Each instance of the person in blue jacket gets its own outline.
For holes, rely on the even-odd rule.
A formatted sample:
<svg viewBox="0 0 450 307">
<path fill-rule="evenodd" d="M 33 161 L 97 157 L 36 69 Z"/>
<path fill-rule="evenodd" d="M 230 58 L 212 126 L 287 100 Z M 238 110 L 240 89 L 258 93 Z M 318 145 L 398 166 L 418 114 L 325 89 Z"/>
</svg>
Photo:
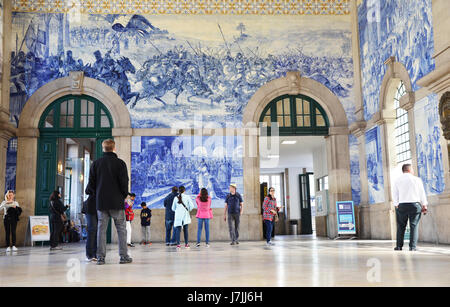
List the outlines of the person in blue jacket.
<svg viewBox="0 0 450 307">
<path fill-rule="evenodd" d="M 190 197 L 184 194 L 185 190 L 184 186 L 179 186 L 179 192 L 178 196 L 173 199 L 172 209 L 175 213 L 174 226 L 175 234 L 175 238 L 177 246 L 177 250 L 179 250 L 181 246 L 180 245 L 180 239 L 181 227 L 183 230 L 185 241 L 185 248 L 189 248 L 188 237 L 188 226 L 191 222 L 190 211 L 194 209 L 194 205 Z"/>
</svg>

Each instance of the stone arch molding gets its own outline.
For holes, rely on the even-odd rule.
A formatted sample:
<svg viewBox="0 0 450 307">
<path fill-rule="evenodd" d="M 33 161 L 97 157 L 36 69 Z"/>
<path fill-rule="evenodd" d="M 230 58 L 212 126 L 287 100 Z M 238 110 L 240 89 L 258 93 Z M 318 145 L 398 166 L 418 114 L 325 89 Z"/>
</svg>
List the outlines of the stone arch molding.
<svg viewBox="0 0 450 307">
<path fill-rule="evenodd" d="M 401 107 L 405 109 L 410 109 L 414 104 L 415 99 L 411 81 L 408 71 L 402 63 L 396 61 L 395 57 L 390 57 L 385 63 L 387 66 L 387 70 L 383 78 L 380 90 L 379 105 L 379 110 L 380 114 L 388 112 L 391 116 L 395 116 L 394 104 L 392 102 L 393 97 L 394 99 L 396 89 L 399 82 L 403 81 L 406 91 L 405 97 L 402 97 L 401 103 Z M 384 114 L 384 116 L 388 115 L 388 114 Z"/>
<path fill-rule="evenodd" d="M 36 131 L 38 128 L 40 117 L 47 107 L 56 100 L 67 95 L 87 95 L 96 98 L 105 105 L 110 112 L 113 120 L 115 130 L 131 129 L 131 122 L 129 112 L 120 96 L 110 87 L 102 82 L 92 78 L 84 77 L 83 72 L 70 72 L 69 76 L 57 79 L 44 85 L 35 92 L 26 103 L 21 113 L 19 123 L 19 135 L 29 134 L 32 131 Z"/>
<path fill-rule="evenodd" d="M 339 128 L 348 130 L 348 122 L 346 114 L 342 104 L 336 95 L 331 92 L 326 86 L 312 79 L 301 76 L 299 71 L 287 72 L 285 77 L 276 79 L 267 83 L 258 90 L 252 97 L 244 110 L 243 119 L 244 126 L 250 123 L 258 123 L 260 115 L 267 104 L 277 97 L 288 94 L 293 95 L 303 94 L 312 98 L 318 102 L 324 109 L 330 121 L 330 133 Z"/>
</svg>

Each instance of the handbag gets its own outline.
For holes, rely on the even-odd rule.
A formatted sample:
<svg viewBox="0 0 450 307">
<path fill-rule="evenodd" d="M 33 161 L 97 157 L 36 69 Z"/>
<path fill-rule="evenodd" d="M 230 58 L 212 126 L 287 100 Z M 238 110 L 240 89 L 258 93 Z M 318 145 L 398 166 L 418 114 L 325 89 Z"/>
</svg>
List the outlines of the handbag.
<svg viewBox="0 0 450 307">
<path fill-rule="evenodd" d="M 60 215 L 62 223 L 65 223 L 67 220 L 65 213 L 61 214 Z M 54 202 L 52 201 L 50 201 L 51 206 L 53 211 L 57 213 L 57 211 L 54 207 Z"/>
</svg>

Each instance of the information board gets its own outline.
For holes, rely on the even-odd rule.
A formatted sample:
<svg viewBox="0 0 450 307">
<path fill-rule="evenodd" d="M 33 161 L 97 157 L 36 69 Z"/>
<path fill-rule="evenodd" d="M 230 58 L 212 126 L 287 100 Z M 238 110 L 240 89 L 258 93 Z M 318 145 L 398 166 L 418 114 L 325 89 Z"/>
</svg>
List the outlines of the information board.
<svg viewBox="0 0 450 307">
<path fill-rule="evenodd" d="M 356 227 L 354 209 L 354 205 L 353 201 L 341 201 L 336 203 L 337 220 L 338 228 L 338 234 L 356 234 Z"/>
</svg>

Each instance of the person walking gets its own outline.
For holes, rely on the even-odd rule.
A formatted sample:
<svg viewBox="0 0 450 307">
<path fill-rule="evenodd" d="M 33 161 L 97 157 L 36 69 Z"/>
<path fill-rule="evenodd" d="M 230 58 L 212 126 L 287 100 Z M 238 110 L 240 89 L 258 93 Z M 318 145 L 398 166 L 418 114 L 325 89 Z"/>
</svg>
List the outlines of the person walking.
<svg viewBox="0 0 450 307">
<path fill-rule="evenodd" d="M 266 245 L 269 246 L 276 245 L 271 241 L 272 235 L 273 225 L 274 221 L 279 209 L 277 205 L 277 202 L 275 196 L 275 190 L 272 186 L 269 189 L 269 195 L 265 197 L 263 204 L 263 218 L 265 226 L 266 232 Z"/>
<path fill-rule="evenodd" d="M 14 191 L 10 190 L 5 194 L 5 199 L 0 205 L 0 210 L 3 209 L 4 213 L 4 218 L 3 216 L 5 230 L 6 242 L 7 246 L 6 253 L 11 251 L 15 252 L 18 250 L 16 246 L 16 232 L 17 222 L 19 221 L 19 217 L 22 212 L 22 210 L 19 205 L 19 203 L 15 200 L 15 196 Z"/>
<path fill-rule="evenodd" d="M 228 224 L 231 242 L 231 245 L 239 244 L 239 231 L 240 217 L 243 212 L 243 200 L 241 195 L 237 192 L 237 188 L 236 184 L 230 184 L 230 192 L 227 196 L 225 202 L 225 207 L 224 220 L 226 223 L 228 215 Z"/>
<path fill-rule="evenodd" d="M 128 254 L 126 238 L 125 214 L 124 201 L 128 193 L 128 184 L 129 180 L 127 167 L 124 161 L 119 159 L 115 151 L 116 149 L 114 140 L 109 139 L 102 141 L 103 156 L 92 163 L 90 168 L 89 179 L 87 188 L 92 191 L 95 191 L 97 213 L 98 217 L 97 250 L 97 264 L 101 265 L 105 264 L 106 250 L 106 236 L 109 219 L 113 219 L 117 231 L 120 260 L 121 264 L 131 263 L 132 259 Z"/>
<path fill-rule="evenodd" d="M 173 229 L 175 216 L 175 212 L 172 209 L 173 202 L 174 198 L 178 195 L 178 187 L 172 187 L 172 189 L 171 193 L 166 196 L 164 200 L 165 214 L 165 222 L 166 234 L 165 238 L 166 246 L 173 245 L 175 244 L 175 239 L 174 238 L 175 234 L 175 230 Z"/>
<path fill-rule="evenodd" d="M 61 234 L 64 228 L 64 224 L 67 220 L 65 212 L 69 207 L 64 205 L 61 199 L 61 194 L 56 190 L 51 194 L 50 199 L 49 212 L 50 210 L 50 222 L 51 226 L 50 243 L 50 250 L 60 250 L 62 249 L 59 245 L 61 237 Z"/>
<path fill-rule="evenodd" d="M 135 198 L 135 194 L 134 193 L 130 193 L 127 198 L 125 202 L 125 211 L 126 221 L 127 241 L 127 246 L 130 247 L 134 247 L 134 245 L 132 242 L 132 224 L 131 224 L 134 219 L 134 214 L 133 207 Z"/>
<path fill-rule="evenodd" d="M 428 203 L 422 180 L 418 177 L 414 176 L 414 172 L 412 168 L 411 164 L 404 164 L 402 167 L 403 174 L 399 176 L 393 185 L 393 202 L 396 209 L 397 227 L 397 240 L 395 250 L 402 250 L 404 242 L 404 235 L 408 220 L 410 225 L 410 232 L 409 251 L 416 251 L 418 236 L 418 226 L 422 212 L 426 215 Z"/>
<path fill-rule="evenodd" d="M 185 190 L 184 186 L 179 186 L 179 192 L 178 196 L 173 199 L 172 209 L 175 213 L 174 224 L 175 242 L 176 240 L 177 250 L 180 250 L 181 246 L 180 243 L 180 239 L 181 229 L 183 228 L 184 237 L 185 241 L 185 248 L 190 248 L 188 240 L 189 235 L 188 234 L 188 226 L 191 222 L 190 212 L 194 207 L 194 206 L 191 200 L 188 196 L 184 194 Z"/>
<path fill-rule="evenodd" d="M 196 201 L 197 208 L 198 208 L 196 216 L 198 220 L 198 224 L 197 241 L 196 247 L 200 246 L 202 230 L 204 223 L 205 229 L 206 247 L 209 247 L 209 239 L 210 235 L 209 226 L 210 219 L 212 219 L 213 215 L 211 207 L 211 198 L 208 194 L 208 190 L 206 188 L 202 188 L 199 195 L 197 196 Z"/>
<path fill-rule="evenodd" d="M 86 194 L 89 195 L 87 200 L 82 204 L 84 205 L 83 212 L 81 212 L 85 214 L 87 225 L 87 230 L 86 251 L 86 258 L 88 262 L 97 261 L 97 232 L 98 218 L 97 214 L 95 196 L 94 191 L 89 191 L 91 190 L 86 189 Z"/>
<path fill-rule="evenodd" d="M 141 205 L 142 209 L 140 213 L 141 223 L 142 236 L 141 245 L 145 245 L 146 244 L 150 245 L 152 244 L 150 240 L 150 232 L 151 218 L 152 214 L 150 209 L 148 208 L 146 203 L 142 201 Z"/>
</svg>

